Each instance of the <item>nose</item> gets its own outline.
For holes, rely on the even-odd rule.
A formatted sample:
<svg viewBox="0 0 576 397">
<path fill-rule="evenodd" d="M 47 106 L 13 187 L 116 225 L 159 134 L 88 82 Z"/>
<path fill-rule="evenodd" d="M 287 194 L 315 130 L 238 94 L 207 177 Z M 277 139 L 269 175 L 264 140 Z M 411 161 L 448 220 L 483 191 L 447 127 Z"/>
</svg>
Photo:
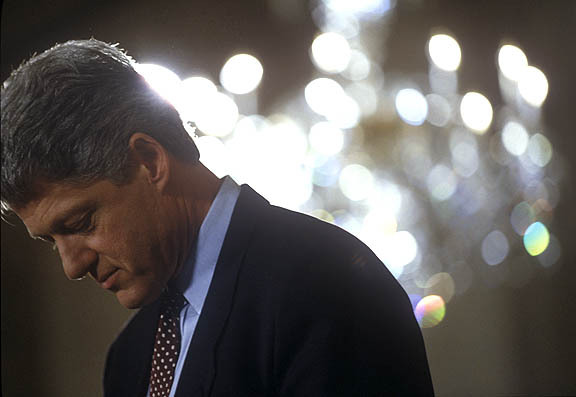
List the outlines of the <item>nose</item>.
<svg viewBox="0 0 576 397">
<path fill-rule="evenodd" d="M 85 236 L 72 235 L 55 238 L 55 242 L 62 261 L 63 269 L 67 277 L 72 280 L 84 278 L 97 262 L 97 253 L 87 245 Z"/>
</svg>

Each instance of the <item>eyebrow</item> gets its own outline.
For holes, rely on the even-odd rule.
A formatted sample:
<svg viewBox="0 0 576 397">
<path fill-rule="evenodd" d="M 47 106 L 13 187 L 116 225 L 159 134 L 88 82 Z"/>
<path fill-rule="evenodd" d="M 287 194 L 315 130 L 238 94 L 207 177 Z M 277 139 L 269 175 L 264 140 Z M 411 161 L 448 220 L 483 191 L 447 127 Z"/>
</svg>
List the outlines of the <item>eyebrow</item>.
<svg viewBox="0 0 576 397">
<path fill-rule="evenodd" d="M 82 215 L 95 210 L 97 207 L 97 203 L 91 200 L 90 201 L 78 203 L 69 208 L 63 213 L 56 217 L 51 223 L 49 227 L 48 233 L 43 234 L 39 235 L 30 234 L 31 238 L 36 239 L 45 239 L 51 235 L 61 233 L 67 229 L 65 225 L 69 220 L 69 219 L 79 215 Z"/>
</svg>

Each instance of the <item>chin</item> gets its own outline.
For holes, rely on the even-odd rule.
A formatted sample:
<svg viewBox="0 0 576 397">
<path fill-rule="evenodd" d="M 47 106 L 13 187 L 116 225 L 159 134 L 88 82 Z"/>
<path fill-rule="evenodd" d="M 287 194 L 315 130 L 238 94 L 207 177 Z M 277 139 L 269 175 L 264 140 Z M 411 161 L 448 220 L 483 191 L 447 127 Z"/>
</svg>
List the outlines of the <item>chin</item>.
<svg viewBox="0 0 576 397">
<path fill-rule="evenodd" d="M 125 290 L 120 290 L 116 292 L 116 296 L 120 304 L 128 309 L 137 309 L 147 305 L 155 301 L 160 295 L 162 291 L 136 290 L 132 288 Z"/>
</svg>

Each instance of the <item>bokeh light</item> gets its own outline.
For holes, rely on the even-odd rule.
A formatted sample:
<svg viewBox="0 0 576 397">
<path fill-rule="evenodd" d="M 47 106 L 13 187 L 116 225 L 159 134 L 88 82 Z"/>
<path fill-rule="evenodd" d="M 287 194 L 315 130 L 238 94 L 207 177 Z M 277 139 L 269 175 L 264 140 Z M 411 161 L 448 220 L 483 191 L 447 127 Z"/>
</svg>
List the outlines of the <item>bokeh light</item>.
<svg viewBox="0 0 576 397">
<path fill-rule="evenodd" d="M 509 245 L 508 240 L 502 232 L 498 230 L 494 230 L 487 235 L 484 239 L 482 243 L 481 250 L 482 257 L 488 265 L 496 265 L 501 263 L 507 256 L 509 252 Z"/>
<path fill-rule="evenodd" d="M 263 67 L 259 60 L 254 56 L 247 54 L 238 54 L 231 57 L 224 65 L 220 73 L 220 80 L 223 87 L 230 92 L 234 94 L 246 94 L 256 89 L 260 83 L 263 75 Z"/>
<path fill-rule="evenodd" d="M 454 295 L 455 291 L 455 282 L 453 278 L 449 273 L 445 272 L 440 272 L 433 275 L 428 279 L 424 285 L 425 291 L 425 295 L 437 295 L 443 298 L 444 302 L 447 303 L 451 300 Z"/>
<path fill-rule="evenodd" d="M 213 82 L 207 78 L 199 76 L 193 76 L 182 81 L 182 92 L 181 101 L 178 107 L 179 108 L 182 119 L 186 121 L 195 121 L 203 113 L 207 103 L 209 103 L 208 99 L 217 93 L 217 88 Z"/>
<path fill-rule="evenodd" d="M 319 122 L 313 125 L 310 130 L 309 137 L 310 146 L 318 153 L 328 156 L 334 155 L 340 152 L 343 146 L 344 140 L 344 135 L 343 131 L 332 123 L 331 122 L 323 121 L 324 122 Z"/>
<path fill-rule="evenodd" d="M 428 112 L 428 104 L 422 93 L 414 89 L 409 88 L 400 90 L 396 95 L 395 102 L 396 109 L 400 117 L 407 123 L 413 125 L 421 125 L 426 119 Z"/>
<path fill-rule="evenodd" d="M 512 45 L 503 45 L 500 49 L 498 55 L 498 66 L 503 75 L 510 80 L 517 81 L 520 79 L 528 65 L 528 61 L 526 56 L 522 50 L 516 46 Z"/>
<path fill-rule="evenodd" d="M 527 228 L 534 222 L 535 216 L 534 211 L 530 205 L 524 201 L 515 205 L 511 213 L 510 220 L 512 226 L 514 230 L 518 235 L 523 236 Z"/>
<path fill-rule="evenodd" d="M 443 96 L 436 94 L 429 94 L 425 96 L 428 103 L 428 113 L 427 118 L 428 122 L 433 125 L 439 127 L 443 127 L 447 125 L 451 118 L 452 110 L 450 104 Z"/>
<path fill-rule="evenodd" d="M 222 178 L 230 173 L 228 161 L 229 158 L 226 147 L 222 141 L 219 138 L 211 136 L 203 136 L 196 140 L 196 144 L 200 153 L 200 159 L 203 165 L 204 165 L 214 173 L 217 177 Z"/>
<path fill-rule="evenodd" d="M 428 295 L 421 299 L 416 306 L 414 311 L 416 319 L 422 328 L 430 328 L 436 326 L 444 319 L 446 312 L 445 303 L 441 296 L 435 295 Z"/>
<path fill-rule="evenodd" d="M 338 73 L 343 71 L 347 67 L 351 57 L 351 50 L 347 40 L 340 34 L 333 32 L 328 32 L 321 34 L 315 38 L 312 44 L 311 49 L 312 60 L 318 68 L 327 73 Z"/>
<path fill-rule="evenodd" d="M 201 131 L 208 135 L 223 137 L 229 134 L 233 130 L 239 115 L 238 107 L 231 97 L 225 94 L 218 92 L 204 99 L 205 103 L 200 113 L 196 117 L 196 124 Z"/>
<path fill-rule="evenodd" d="M 536 67 L 528 66 L 523 71 L 518 82 L 518 89 L 523 99 L 529 104 L 535 107 L 540 107 L 546 98 L 548 93 L 548 82 L 544 73 Z"/>
<path fill-rule="evenodd" d="M 493 111 L 492 106 L 487 98 L 481 94 L 476 92 L 470 92 L 465 94 L 460 103 L 460 113 L 463 121 L 466 126 L 473 131 L 480 134 L 484 133 L 489 127 L 492 121 L 493 115 Z"/>
<path fill-rule="evenodd" d="M 543 223 L 539 222 L 535 222 L 528 227 L 525 232 L 523 240 L 524 244 L 526 250 L 530 255 L 535 256 L 539 255 L 544 252 L 547 248 L 549 244 L 550 240 L 550 235 L 547 228 Z"/>
<path fill-rule="evenodd" d="M 348 65 L 346 69 L 342 73 L 342 75 L 350 80 L 354 81 L 358 81 L 366 79 L 369 75 L 371 70 L 371 62 L 364 53 L 358 50 L 351 50 Z"/>
<path fill-rule="evenodd" d="M 528 145 L 528 155 L 530 159 L 533 163 L 539 167 L 544 167 L 551 161 L 553 154 L 552 146 L 547 137 L 539 133 L 535 133 L 530 139 Z"/>
<path fill-rule="evenodd" d="M 305 88 L 305 98 L 307 103 L 313 111 L 320 115 L 327 116 L 333 111 L 333 107 L 342 96 L 345 95 L 344 91 L 341 85 L 334 80 L 327 78 L 319 78 L 310 82 Z"/>
<path fill-rule="evenodd" d="M 461 61 L 461 50 L 457 41 L 451 36 L 444 34 L 438 34 L 431 37 L 428 43 L 428 52 L 431 59 L 438 68 L 447 71 L 454 71 L 458 69 Z"/>
<path fill-rule="evenodd" d="M 400 277 L 405 267 L 415 260 L 419 251 L 417 242 L 414 236 L 409 231 L 399 231 L 394 233 L 377 233 L 362 235 L 363 240 L 374 252 L 396 278 Z"/>
<path fill-rule="evenodd" d="M 444 165 L 440 164 L 434 166 L 428 175 L 427 182 L 428 189 L 432 197 L 440 201 L 448 200 L 455 192 L 457 184 L 457 178 L 454 174 L 453 171 Z"/>
<path fill-rule="evenodd" d="M 355 201 L 366 199 L 374 187 L 374 178 L 371 171 L 362 165 L 358 164 L 350 164 L 341 171 L 339 179 L 339 186 L 344 195 L 350 200 Z"/>
<path fill-rule="evenodd" d="M 517 122 L 511 121 L 504 126 L 502 133 L 502 141 L 505 148 L 508 152 L 515 156 L 520 156 L 527 150 L 529 137 L 527 132 L 523 125 Z"/>
</svg>

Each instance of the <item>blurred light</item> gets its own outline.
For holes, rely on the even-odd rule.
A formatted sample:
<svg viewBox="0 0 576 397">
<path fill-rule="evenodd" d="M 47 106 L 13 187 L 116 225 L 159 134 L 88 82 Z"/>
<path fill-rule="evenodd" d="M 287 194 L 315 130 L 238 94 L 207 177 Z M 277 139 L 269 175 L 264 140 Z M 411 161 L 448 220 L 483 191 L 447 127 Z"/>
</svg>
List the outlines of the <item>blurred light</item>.
<svg viewBox="0 0 576 397">
<path fill-rule="evenodd" d="M 268 164 L 275 164 L 280 167 L 291 166 L 299 166 L 304 162 L 308 148 L 308 142 L 305 133 L 297 123 L 289 117 L 277 114 L 270 117 L 270 126 L 265 130 L 268 155 Z"/>
<path fill-rule="evenodd" d="M 238 54 L 231 57 L 224 65 L 220 73 L 220 80 L 224 88 L 230 92 L 236 94 L 245 94 L 250 92 L 257 88 L 261 81 L 263 74 L 263 68 L 259 60 L 253 56 L 248 54 Z"/>
<path fill-rule="evenodd" d="M 353 1 L 347 0 L 324 0 L 327 7 L 338 13 L 374 17 L 378 17 L 384 14 L 392 7 L 391 0 L 357 0 Z"/>
<path fill-rule="evenodd" d="M 370 116 L 378 110 L 378 106 L 379 96 L 373 85 L 366 82 L 359 82 L 357 83 L 352 83 L 346 87 L 346 92 L 350 97 L 354 99 L 359 106 L 361 113 L 365 116 Z"/>
<path fill-rule="evenodd" d="M 554 235 L 550 235 L 550 241 L 548 246 L 546 250 L 538 256 L 538 260 L 543 267 L 549 268 L 557 262 L 561 255 L 561 250 L 560 243 Z"/>
<path fill-rule="evenodd" d="M 444 300 L 439 295 L 428 295 L 419 301 L 414 312 L 416 319 L 422 328 L 428 328 L 436 326 L 444 319 L 446 310 Z"/>
<path fill-rule="evenodd" d="M 454 294 L 455 290 L 455 285 L 454 280 L 450 274 L 445 272 L 441 272 L 433 275 L 428 279 L 424 285 L 426 295 L 436 295 L 441 296 L 446 303 L 450 301 Z"/>
<path fill-rule="evenodd" d="M 548 82 L 544 73 L 537 68 L 529 65 L 522 73 L 518 82 L 518 87 L 520 94 L 526 102 L 535 107 L 540 107 L 546 98 L 548 93 Z"/>
<path fill-rule="evenodd" d="M 412 89 L 402 89 L 396 94 L 395 103 L 396 109 L 400 117 L 407 123 L 413 125 L 421 125 L 425 120 L 428 113 L 428 104 L 424 96 L 418 90 Z"/>
<path fill-rule="evenodd" d="M 485 262 L 489 265 L 496 265 L 501 263 L 505 259 L 508 254 L 509 250 L 509 245 L 508 241 L 506 237 L 502 232 L 498 230 L 494 230 L 487 235 L 483 240 L 481 250 L 482 256 Z"/>
<path fill-rule="evenodd" d="M 440 127 L 444 127 L 450 121 L 451 115 L 451 109 L 450 105 L 447 100 L 443 97 L 437 94 L 430 94 L 425 96 L 428 104 L 428 111 L 427 120 L 433 125 Z"/>
<path fill-rule="evenodd" d="M 436 66 L 441 69 L 447 71 L 454 71 L 458 69 L 461 61 L 461 52 L 459 44 L 453 37 L 443 34 L 439 34 L 431 37 L 428 44 L 428 50 L 430 57 Z"/>
<path fill-rule="evenodd" d="M 204 110 L 208 98 L 217 93 L 217 89 L 213 82 L 206 78 L 198 76 L 193 76 L 182 81 L 182 92 L 181 101 L 178 107 L 179 108 L 182 119 L 186 121 L 195 121 Z"/>
<path fill-rule="evenodd" d="M 463 96 L 460 106 L 460 111 L 462 119 L 465 125 L 476 133 L 482 134 L 488 129 L 492 121 L 493 113 L 492 106 L 486 97 L 479 93 L 475 92 L 469 92 Z"/>
<path fill-rule="evenodd" d="M 394 213 L 385 207 L 379 207 L 373 209 L 367 213 L 364 219 L 362 228 L 361 237 L 369 238 L 374 235 L 391 234 L 397 232 L 398 224 Z"/>
<path fill-rule="evenodd" d="M 513 228 L 518 235 L 523 236 L 526 230 L 534 221 L 534 212 L 531 206 L 527 202 L 523 201 L 515 206 L 511 212 L 510 221 Z"/>
<path fill-rule="evenodd" d="M 371 208 L 377 208 L 381 207 L 386 208 L 396 214 L 398 214 L 402 205 L 402 201 L 403 199 L 402 194 L 397 186 L 392 183 L 379 181 L 372 193 L 368 199 L 368 203 Z"/>
<path fill-rule="evenodd" d="M 329 73 L 338 73 L 343 71 L 347 67 L 351 57 L 350 47 L 346 39 L 338 33 L 330 32 L 321 34 L 315 38 L 311 46 L 312 58 L 316 66 L 323 71 Z"/>
<path fill-rule="evenodd" d="M 343 131 L 330 122 L 318 122 L 311 127 L 309 135 L 309 141 L 312 148 L 319 153 L 328 156 L 334 155 L 340 152 L 343 146 L 344 140 L 344 135 Z"/>
<path fill-rule="evenodd" d="M 505 77 L 513 81 L 518 81 L 528 65 L 527 57 L 521 49 L 513 45 L 505 45 L 500 48 L 498 55 L 498 63 L 500 70 Z"/>
<path fill-rule="evenodd" d="M 205 99 L 205 105 L 203 108 L 201 113 L 197 115 L 196 124 L 201 131 L 206 134 L 220 137 L 228 135 L 234 128 L 239 115 L 238 108 L 236 104 L 229 96 L 222 93 L 215 93 Z"/>
<path fill-rule="evenodd" d="M 310 82 L 305 88 L 305 98 L 308 104 L 313 111 L 321 115 L 325 116 L 331 113 L 335 104 L 344 94 L 343 88 L 334 80 L 327 78 L 319 78 Z"/>
<path fill-rule="evenodd" d="M 528 134 L 525 128 L 519 123 L 512 121 L 506 124 L 503 129 L 502 134 L 502 140 L 503 144 L 507 151 L 513 155 L 518 156 L 522 155 L 525 152 L 528 145 Z"/>
<path fill-rule="evenodd" d="M 549 140 L 543 135 L 539 133 L 535 133 L 530 139 L 528 145 L 528 155 L 531 161 L 536 165 L 540 167 L 546 166 L 550 161 L 552 157 L 553 153 L 552 146 Z"/>
<path fill-rule="evenodd" d="M 200 159 L 203 165 L 210 169 L 219 179 L 229 174 L 228 163 L 227 165 L 228 158 L 225 146 L 219 138 L 211 136 L 203 136 L 196 140 L 196 144 L 200 153 Z"/>
<path fill-rule="evenodd" d="M 455 192 L 457 183 L 457 179 L 453 172 L 447 167 L 441 164 L 438 164 L 431 170 L 428 176 L 427 181 L 428 190 L 433 197 L 439 201 L 443 201 L 451 197 Z"/>
<path fill-rule="evenodd" d="M 466 141 L 456 143 L 451 149 L 453 165 L 454 171 L 464 177 L 470 177 L 478 170 L 479 162 L 477 150 L 476 146 Z"/>
<path fill-rule="evenodd" d="M 397 278 L 402 274 L 404 267 L 416 259 L 418 252 L 418 245 L 413 235 L 407 231 L 401 231 L 394 233 L 381 233 L 366 235 L 362 235 L 364 241 L 374 252 L 385 265 L 392 274 Z"/>
<path fill-rule="evenodd" d="M 356 50 L 351 50 L 350 57 L 347 68 L 341 73 L 350 80 L 355 81 L 359 81 L 365 79 L 369 76 L 371 70 L 371 66 L 370 61 L 365 54 L 360 51 Z"/>
<path fill-rule="evenodd" d="M 340 174 L 339 181 L 340 188 L 346 197 L 353 201 L 365 200 L 371 192 L 374 186 L 374 179 L 370 170 L 363 166 L 358 164 L 352 164 L 345 167 Z"/>
<path fill-rule="evenodd" d="M 527 251 L 531 256 L 535 256 L 539 255 L 545 251 L 549 244 L 550 240 L 550 235 L 545 225 L 540 222 L 535 222 L 528 227 L 525 232 L 523 240 L 525 247 Z"/>
<path fill-rule="evenodd" d="M 333 157 L 327 158 L 321 157 L 317 157 L 314 159 L 313 182 L 316 185 L 326 187 L 334 185 L 338 181 L 338 177 L 341 169 L 340 162 Z"/>
<path fill-rule="evenodd" d="M 356 101 L 346 94 L 341 86 L 334 80 L 326 78 L 319 78 L 310 82 L 305 89 L 305 99 L 311 109 L 315 112 L 334 122 L 339 128 L 351 128 L 357 125 L 360 115 L 360 109 Z"/>
<path fill-rule="evenodd" d="M 169 101 L 175 107 L 179 105 L 181 101 L 181 82 L 179 77 L 173 72 L 167 68 L 156 64 L 139 64 L 137 63 L 133 65 L 136 71 L 141 75 L 142 75 L 149 85 L 165 99 Z"/>
<path fill-rule="evenodd" d="M 539 180 L 531 180 L 525 188 L 523 194 L 524 198 L 527 202 L 535 204 L 539 200 L 543 201 L 547 201 L 549 196 L 548 194 L 548 190 L 544 183 Z"/>
<path fill-rule="evenodd" d="M 334 218 L 331 213 L 323 209 L 318 209 L 311 211 L 309 214 L 319 219 L 330 223 L 334 223 Z"/>
</svg>

